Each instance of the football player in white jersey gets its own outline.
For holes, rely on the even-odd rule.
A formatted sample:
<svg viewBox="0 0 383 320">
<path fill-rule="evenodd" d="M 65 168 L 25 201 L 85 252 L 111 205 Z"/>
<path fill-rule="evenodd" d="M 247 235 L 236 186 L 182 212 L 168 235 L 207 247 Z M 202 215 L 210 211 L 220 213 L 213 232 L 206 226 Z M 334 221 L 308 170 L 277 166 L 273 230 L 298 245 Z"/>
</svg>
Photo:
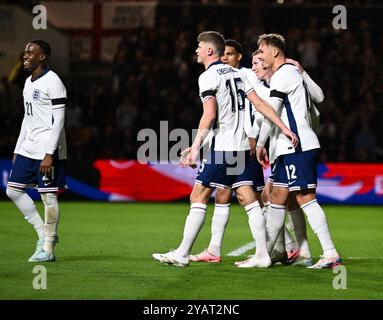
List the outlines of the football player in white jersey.
<svg viewBox="0 0 383 320">
<path fill-rule="evenodd" d="M 268 251 L 271 252 L 280 231 L 284 224 L 287 200 L 290 192 L 294 193 L 298 203 L 306 215 L 309 223 L 314 232 L 318 237 L 323 250 L 323 255 L 317 263 L 308 267 L 316 269 L 325 268 L 331 268 L 341 264 L 341 259 L 335 247 L 330 234 L 325 213 L 316 200 L 317 167 L 320 145 L 317 137 L 310 124 L 310 102 L 308 98 L 302 75 L 294 65 L 286 63 L 285 52 L 285 40 L 280 34 L 264 34 L 259 37 L 258 42 L 260 55 L 264 68 L 270 68 L 273 72 L 270 84 L 270 97 L 268 101 L 280 115 L 285 124 L 300 138 L 297 146 L 292 145 L 278 129 L 276 133 L 276 159 L 273 170 L 274 180 L 271 195 L 270 213 L 267 222 L 268 242 Z M 257 143 L 257 158 L 264 165 L 266 152 L 264 146 L 272 126 L 270 122 L 265 121 L 262 126 L 259 139 Z"/>
<path fill-rule="evenodd" d="M 280 233 L 271 255 L 272 261 L 298 265 L 308 266 L 312 265 L 312 260 L 307 238 L 306 226 L 304 214 L 297 202 L 294 195 L 290 194 L 288 199 L 287 210 L 289 221 L 284 228 L 284 232 Z M 319 86 L 314 82 L 297 61 L 290 59 L 286 59 L 286 62 L 295 65 L 302 75 L 309 94 L 314 103 L 321 103 L 324 98 L 323 92 Z M 272 74 L 271 70 L 263 67 L 260 57 L 259 51 L 253 52 L 253 70 L 259 79 L 263 80 L 264 85 L 268 87 L 268 95 L 270 95 L 269 86 Z M 272 188 L 273 176 L 271 173 L 262 194 L 262 199 L 268 211 L 270 208 L 270 196 Z M 275 161 L 275 149 L 276 137 L 275 132 L 276 128 L 274 126 L 270 135 L 272 138 L 269 144 L 269 162 L 272 168 Z M 298 243 L 295 242 L 287 228 L 288 223 L 293 230 Z M 267 212 L 263 215 L 267 218 Z"/>
<path fill-rule="evenodd" d="M 253 105 L 280 128 L 283 133 L 290 138 L 293 144 L 297 144 L 296 136 L 283 124 L 271 106 L 258 97 L 246 79 L 238 70 L 224 64 L 220 60 L 225 48 L 225 41 L 222 35 L 214 31 L 207 31 L 200 34 L 197 39 L 199 43 L 197 50 L 197 62 L 203 64 L 206 69 L 199 78 L 200 95 L 204 109 L 194 142 L 181 159 L 181 165 L 186 166 L 194 166 L 199 155 L 201 145 L 209 133 L 215 122 L 217 127 L 209 159 L 202 162 L 190 197 L 191 207 L 185 224 L 182 242 L 176 250 L 162 254 L 156 253 L 152 255 L 154 259 L 164 263 L 182 267 L 188 265 L 192 246 L 204 222 L 208 201 L 214 188 L 229 188 L 236 182 L 236 178 L 246 170 L 245 162 L 249 159 L 249 153 L 246 153 L 247 138 L 244 129 L 244 104 L 246 95 Z M 238 199 L 249 215 L 262 214 L 251 185 L 241 185 L 236 190 Z M 258 258 L 265 258 L 265 260 L 257 259 L 257 266 L 252 262 L 242 267 L 268 267 L 271 262 L 266 249 Z M 251 231 L 254 237 L 254 230 Z"/>
<path fill-rule="evenodd" d="M 207 249 L 196 255 L 190 255 L 190 261 L 198 262 L 219 263 L 221 260 L 221 249 L 224 233 L 229 220 L 230 208 L 230 203 L 232 195 L 232 190 L 225 188 L 217 188 L 214 211 L 212 219 L 211 232 L 211 239 Z M 238 69 L 245 74 L 250 83 L 253 87 L 258 86 L 258 81 L 255 76 L 254 72 L 250 69 L 241 67 L 240 65 L 244 52 L 241 44 L 235 40 L 231 39 L 225 40 L 225 50 L 221 60 L 224 63 Z M 248 122 L 245 130 L 249 140 L 249 144 L 245 150 L 251 150 L 251 155 L 256 143 L 256 136 L 260 129 L 260 126 L 263 120 L 263 116 L 253 107 L 247 98 L 245 101 L 247 107 L 245 111 L 248 118 L 244 119 Z M 247 164 L 254 167 L 254 174 L 249 177 L 245 177 L 238 183 L 253 185 L 256 198 L 262 208 L 263 206 L 261 195 L 264 185 L 264 179 L 262 167 L 254 157 Z M 261 94 L 255 87 L 255 92 L 264 100 L 268 98 L 268 94 L 264 95 L 262 90 Z M 261 215 L 256 217 L 260 219 L 264 219 Z M 253 220 L 249 218 L 249 225 Z"/>
<path fill-rule="evenodd" d="M 64 128 L 66 95 L 66 89 L 58 75 L 47 66 L 46 62 L 52 52 L 50 46 L 45 40 L 32 40 L 26 45 L 23 58 L 25 69 L 31 72 L 31 76 L 26 79 L 23 92 L 24 104 L 24 115 L 20 132 L 14 152 L 12 170 L 9 177 L 6 193 L 24 215 L 26 220 L 33 225 L 38 235 L 35 253 L 27 261 L 36 262 L 55 261 L 54 246 L 58 240 L 57 233 L 59 218 L 59 209 L 57 197 L 58 190 L 66 188 L 65 171 L 63 160 L 66 159 L 66 145 Z M 44 205 L 45 222 L 40 216 L 33 201 L 24 190 L 31 186 L 36 186 Z"/>
</svg>

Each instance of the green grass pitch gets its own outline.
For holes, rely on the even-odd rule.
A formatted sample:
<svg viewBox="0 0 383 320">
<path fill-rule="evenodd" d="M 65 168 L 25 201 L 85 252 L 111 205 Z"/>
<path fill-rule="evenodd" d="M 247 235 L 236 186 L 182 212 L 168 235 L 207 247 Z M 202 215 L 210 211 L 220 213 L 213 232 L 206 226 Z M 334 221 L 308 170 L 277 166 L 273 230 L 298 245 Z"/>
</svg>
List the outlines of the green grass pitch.
<svg viewBox="0 0 383 320">
<path fill-rule="evenodd" d="M 277 265 L 267 269 L 238 269 L 232 263 L 251 253 L 238 257 L 229 257 L 224 255 L 252 240 L 245 212 L 237 205 L 233 205 L 223 245 L 223 263 L 214 265 L 195 263 L 186 268 L 163 265 L 152 259 L 152 252 L 164 252 L 178 245 L 182 235 L 184 223 L 189 207 L 187 203 L 165 204 L 152 204 L 124 203 L 116 204 L 81 202 L 61 202 L 61 219 L 59 229 L 60 242 L 56 248 L 57 262 L 44 264 L 47 269 L 47 290 L 35 290 L 32 285 L 35 275 L 32 271 L 35 264 L 26 262 L 34 250 L 36 237 L 32 227 L 24 220 L 22 215 L 11 202 L 3 201 L 0 205 L 1 220 L 0 227 L 0 299 L 164 299 L 168 300 L 183 299 L 368 299 L 383 299 L 383 207 L 365 207 L 325 206 L 333 238 L 343 258 L 347 273 L 347 289 L 333 289 L 333 279 L 338 275 L 329 270 L 312 270 L 299 267 Z M 213 204 L 209 206 L 206 222 L 193 248 L 193 253 L 197 253 L 208 245 Z M 321 254 L 318 240 L 309 229 L 309 240 L 312 252 L 316 259 Z M 42 213 L 42 207 L 40 202 L 37 206 Z"/>
</svg>

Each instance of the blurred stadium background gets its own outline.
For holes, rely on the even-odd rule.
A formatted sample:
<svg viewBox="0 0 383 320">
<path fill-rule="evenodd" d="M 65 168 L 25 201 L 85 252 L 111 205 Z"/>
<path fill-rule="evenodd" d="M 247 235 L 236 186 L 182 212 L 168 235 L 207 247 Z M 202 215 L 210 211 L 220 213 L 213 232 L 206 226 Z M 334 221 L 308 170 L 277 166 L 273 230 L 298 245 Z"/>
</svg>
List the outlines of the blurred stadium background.
<svg viewBox="0 0 383 320">
<path fill-rule="evenodd" d="M 167 121 L 166 133 L 176 128 L 183 128 L 189 131 L 196 127 L 202 110 L 198 95 L 197 79 L 202 70 L 195 60 L 196 37 L 201 30 L 218 30 L 228 38 L 237 39 L 243 44 L 246 54 L 243 65 L 250 67 L 251 53 L 255 50 L 257 36 L 265 32 L 279 32 L 286 36 L 289 56 L 298 60 L 323 89 L 326 99 L 319 107 L 321 114 L 320 139 L 322 145 L 320 174 L 321 180 L 319 193 L 325 202 L 383 203 L 383 168 L 379 165 L 366 164 L 382 162 L 383 158 L 383 84 L 382 69 L 383 39 L 378 36 L 382 30 L 379 20 L 383 12 L 383 7 L 379 1 L 343 1 L 347 9 L 347 30 L 335 30 L 332 25 L 334 1 L 252 1 L 42 1 L 48 12 L 48 29 L 33 30 L 32 26 L 34 1 L 2 1 L 0 9 L 0 65 L 0 115 L 2 122 L 0 129 L 0 156 L 4 191 L 9 163 L 18 135 L 22 116 L 22 90 L 25 74 L 20 68 L 20 55 L 28 39 L 45 37 L 53 46 L 51 64 L 62 76 L 67 87 L 69 100 L 66 125 L 69 150 L 68 168 L 71 190 L 64 198 L 128 200 L 172 200 L 187 197 L 195 174 L 186 170 L 180 171 L 171 166 L 143 168 L 128 160 L 135 160 L 137 148 L 144 142 L 137 142 L 137 133 L 143 128 L 151 128 L 160 134 L 160 121 Z M 167 179 L 159 191 L 147 189 L 147 180 L 157 184 L 161 178 Z M 138 183 L 135 175 L 139 170 L 145 184 Z M 118 170 L 124 179 L 114 180 Z"/>
<path fill-rule="evenodd" d="M 1 1 L 0 14 L 0 77 L 0 115 L 2 122 L 0 129 L 0 166 L 3 178 L 1 188 L 5 188 L 9 162 L 18 134 L 22 117 L 22 90 L 25 74 L 20 68 L 20 55 L 27 41 L 32 38 L 46 38 L 54 48 L 50 64 L 62 76 L 67 87 L 69 100 L 66 125 L 69 150 L 68 169 L 70 190 L 63 199 L 134 200 L 173 200 L 187 197 L 193 182 L 194 172 L 180 171 L 171 166 L 141 167 L 129 160 L 135 160 L 137 148 L 144 142 L 137 142 L 137 134 L 141 128 L 151 128 L 160 134 L 160 121 L 167 121 L 168 133 L 175 128 L 183 128 L 189 131 L 196 127 L 202 110 L 198 95 L 197 79 L 202 70 L 195 60 L 196 36 L 204 29 L 218 30 L 228 38 L 237 39 L 243 44 L 246 54 L 243 65 L 250 67 L 251 54 L 256 47 L 257 36 L 265 32 L 280 32 L 287 38 L 288 56 L 298 60 L 323 89 L 326 99 L 319 107 L 321 114 L 320 140 L 322 145 L 319 195 L 324 202 L 383 203 L 383 166 L 376 164 L 383 161 L 383 94 L 382 60 L 383 48 L 382 27 L 379 21 L 383 13 L 383 7 L 379 1 L 342 1 L 347 9 L 347 30 L 335 30 L 332 25 L 334 1 L 257 1 L 42 1 L 48 12 L 48 29 L 33 30 L 32 26 L 34 1 Z M 148 188 L 148 180 L 153 185 L 163 178 L 167 183 L 163 183 L 160 190 Z M 136 180 L 137 171 L 143 179 Z"/>
<path fill-rule="evenodd" d="M 195 61 L 196 36 L 203 30 L 218 30 L 227 38 L 234 38 L 243 44 L 246 54 L 243 65 L 250 68 L 251 54 L 255 49 L 258 35 L 267 32 L 279 32 L 287 38 L 288 56 L 299 61 L 324 91 L 325 101 L 318 107 L 321 113 L 320 140 L 322 144 L 318 194 L 319 200 L 326 204 L 383 205 L 383 71 L 382 2 L 377 0 L 356 1 L 268 0 L 234 1 L 225 0 L 157 1 L 0 1 L 0 168 L 1 174 L 0 199 L 6 200 L 5 190 L 14 147 L 17 139 L 23 114 L 22 90 L 25 78 L 20 61 L 25 44 L 32 38 L 43 38 L 49 41 L 53 50 L 50 64 L 61 76 L 68 90 L 66 129 L 68 145 L 68 173 L 69 191 L 62 195 L 63 222 L 60 227 L 64 245 L 57 254 L 66 265 L 58 264 L 57 273 L 69 274 L 78 272 L 87 282 L 102 278 L 108 265 L 117 275 L 123 268 L 147 273 L 133 280 L 135 290 L 126 294 L 115 289 L 121 284 L 107 282 L 71 291 L 60 291 L 58 284 L 54 295 L 39 294 L 39 298 L 197 298 L 339 298 L 382 297 L 382 292 L 367 289 L 383 279 L 376 276 L 383 270 L 371 268 L 372 264 L 381 260 L 378 255 L 382 224 L 381 207 L 327 207 L 335 238 L 348 256 L 362 257 L 363 267 L 354 265 L 355 271 L 364 272 L 366 282 L 356 279 L 352 285 L 360 290 L 340 296 L 329 289 L 305 287 L 306 274 L 300 270 L 296 282 L 304 288 L 300 297 L 290 292 L 276 292 L 275 288 L 289 283 L 290 270 L 276 278 L 271 270 L 261 274 L 270 286 L 259 296 L 246 287 L 249 273 L 242 273 L 233 280 L 239 287 L 226 284 L 224 297 L 218 292 L 207 291 L 205 296 L 196 288 L 171 292 L 155 286 L 147 276 L 154 276 L 157 265 L 149 263 L 152 250 L 168 249 L 178 241 L 188 204 L 106 204 L 70 202 L 76 200 L 151 202 L 187 200 L 196 173 L 191 169 L 181 169 L 173 164 L 138 164 L 135 153 L 142 142 L 137 142 L 137 134 L 143 128 L 151 128 L 160 135 L 160 121 L 167 121 L 167 133 L 176 128 L 183 128 L 190 132 L 196 127 L 202 110 L 198 94 L 197 78 L 203 70 Z M 10 258 L 5 269 L 9 272 L 28 272 L 28 276 L 16 279 L 3 277 L 5 289 L 0 297 L 17 298 L 37 297 L 30 293 L 23 293 L 24 280 L 30 277 L 30 266 L 13 266 L 31 250 L 32 234 L 10 202 L 2 201 L 0 208 L 4 216 L 1 248 Z M 233 249 L 251 239 L 244 218 L 228 231 L 228 249 Z M 211 266 L 198 266 L 195 272 L 184 275 L 177 269 L 177 277 L 193 277 L 203 282 L 215 284 L 216 277 Z M 34 30 L 32 8 L 41 3 L 47 8 L 48 26 L 46 30 Z M 332 10 L 337 3 L 347 7 L 347 30 L 335 30 L 331 24 L 335 15 Z M 174 274 L 162 268 L 161 281 L 174 281 Z M 141 231 L 145 219 L 155 222 L 159 227 Z M 207 241 L 209 230 L 206 226 L 196 249 Z M 89 243 L 80 243 L 83 236 L 91 238 L 100 245 L 96 248 Z M 19 245 L 17 254 L 5 244 L 15 240 Z M 113 234 L 114 227 L 121 232 L 117 238 L 106 238 L 105 231 Z M 321 273 L 316 282 L 330 281 L 332 276 Z M 129 245 L 137 238 L 146 240 L 140 243 L 144 248 Z M 70 245 L 77 246 L 79 256 L 69 253 Z M 362 241 L 378 245 L 366 251 Z M 126 255 L 122 261 L 118 251 L 120 242 Z M 87 269 L 98 273 L 98 277 L 87 278 Z M 351 237 L 348 231 L 360 227 L 356 237 Z M 224 265 L 224 272 L 233 269 L 229 259 L 230 265 Z M 64 284 L 74 279 L 62 275 Z M 136 259 L 134 265 L 129 265 L 129 257 Z M 124 222 L 129 230 L 118 229 Z M 107 222 L 102 212 L 110 212 Z M 201 270 L 205 272 L 205 278 L 198 278 Z M 345 260 L 352 267 L 356 260 Z M 78 260 L 86 260 L 85 265 L 79 265 Z M 14 228 L 18 228 L 15 234 L 8 233 Z M 93 223 L 88 223 L 90 211 Z M 31 195 L 37 200 L 37 192 Z M 109 241 L 113 251 L 105 243 Z"/>
</svg>

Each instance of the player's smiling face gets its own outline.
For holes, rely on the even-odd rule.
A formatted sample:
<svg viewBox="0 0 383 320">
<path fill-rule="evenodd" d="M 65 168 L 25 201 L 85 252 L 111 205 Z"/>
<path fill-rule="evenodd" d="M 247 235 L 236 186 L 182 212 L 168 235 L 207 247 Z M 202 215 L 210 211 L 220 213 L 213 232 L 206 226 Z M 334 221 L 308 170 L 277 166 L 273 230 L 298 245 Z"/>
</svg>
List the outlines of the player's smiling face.
<svg viewBox="0 0 383 320">
<path fill-rule="evenodd" d="M 32 43 L 28 43 L 25 49 L 23 57 L 23 63 L 24 69 L 31 71 L 33 71 L 42 61 L 42 57 L 43 55 L 40 48 L 37 44 Z"/>
<path fill-rule="evenodd" d="M 242 55 L 236 51 L 234 47 L 229 46 L 225 46 L 225 49 L 224 54 L 221 58 L 221 60 L 222 62 L 231 66 L 237 68 L 239 67 L 240 61 L 242 57 Z"/>
<path fill-rule="evenodd" d="M 270 45 L 268 45 L 264 42 L 262 42 L 259 47 L 259 58 L 261 62 L 262 60 L 262 64 L 264 68 L 272 68 L 273 63 L 274 65 L 273 47 Z"/>
<path fill-rule="evenodd" d="M 268 72 L 268 68 L 264 68 L 262 61 L 260 59 L 260 54 L 256 54 L 258 55 L 253 56 L 252 63 L 252 71 L 254 71 L 256 75 L 259 80 L 264 80 Z"/>
</svg>

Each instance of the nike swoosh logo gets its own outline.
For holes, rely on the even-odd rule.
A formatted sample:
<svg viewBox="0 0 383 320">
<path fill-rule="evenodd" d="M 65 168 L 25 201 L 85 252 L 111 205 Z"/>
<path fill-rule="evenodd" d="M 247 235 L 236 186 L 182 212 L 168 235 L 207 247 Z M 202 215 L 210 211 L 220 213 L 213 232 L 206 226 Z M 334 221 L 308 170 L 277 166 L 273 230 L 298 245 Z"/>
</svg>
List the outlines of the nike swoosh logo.
<svg viewBox="0 0 383 320">
<path fill-rule="evenodd" d="M 52 182 L 52 181 L 50 182 L 44 183 L 44 186 L 48 186 L 53 183 Z"/>
<path fill-rule="evenodd" d="M 289 186 L 296 182 L 296 180 L 289 182 L 288 183 Z"/>
</svg>

